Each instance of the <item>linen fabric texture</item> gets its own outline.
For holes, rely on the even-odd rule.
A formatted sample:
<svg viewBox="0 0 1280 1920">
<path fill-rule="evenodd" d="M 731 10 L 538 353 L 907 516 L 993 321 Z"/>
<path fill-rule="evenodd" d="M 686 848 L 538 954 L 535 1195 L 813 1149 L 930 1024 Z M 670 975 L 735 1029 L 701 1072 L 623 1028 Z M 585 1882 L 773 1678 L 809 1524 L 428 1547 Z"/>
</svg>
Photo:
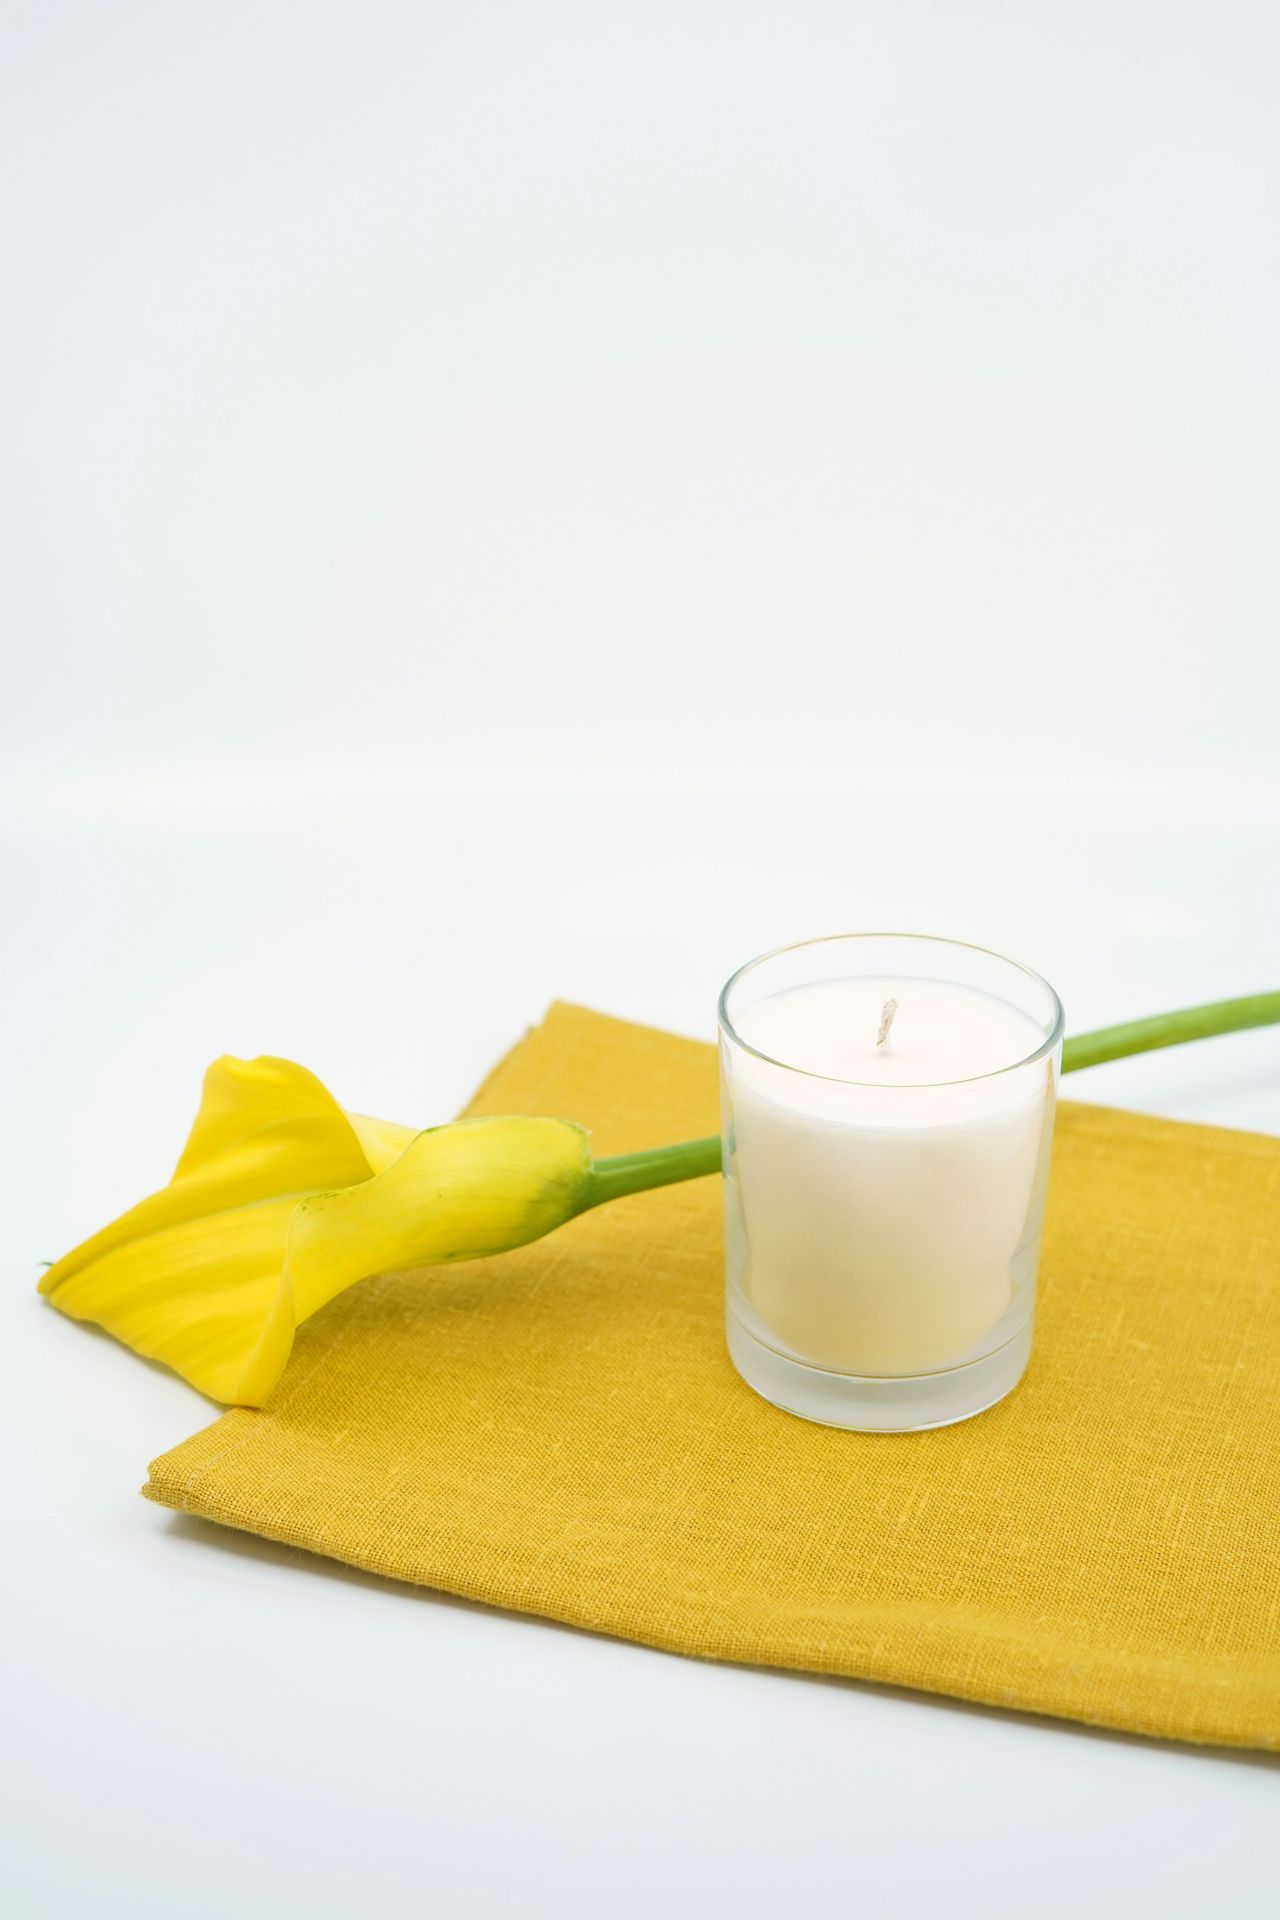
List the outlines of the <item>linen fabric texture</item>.
<svg viewBox="0 0 1280 1920">
<path fill-rule="evenodd" d="M 300 1330 L 292 1362 L 264 1410 L 234 1410 L 152 1465 L 150 1499 L 397 1579 L 690 1655 L 854 1677 L 1180 1740 L 1266 1748 L 1280 1745 L 1280 1140 L 1064 1102 L 1055 1145 L 1035 1347 L 1028 1376 L 1008 1400 L 966 1424 L 912 1435 L 858 1435 L 810 1425 L 760 1400 L 735 1374 L 724 1350 L 720 1181 L 710 1178 L 615 1201 L 516 1253 L 459 1267 L 381 1275 L 341 1296 Z M 598 1157 L 716 1131 L 719 1117 L 713 1047 L 560 1004 L 492 1072 L 467 1112 L 544 1114 L 587 1124 Z"/>
</svg>

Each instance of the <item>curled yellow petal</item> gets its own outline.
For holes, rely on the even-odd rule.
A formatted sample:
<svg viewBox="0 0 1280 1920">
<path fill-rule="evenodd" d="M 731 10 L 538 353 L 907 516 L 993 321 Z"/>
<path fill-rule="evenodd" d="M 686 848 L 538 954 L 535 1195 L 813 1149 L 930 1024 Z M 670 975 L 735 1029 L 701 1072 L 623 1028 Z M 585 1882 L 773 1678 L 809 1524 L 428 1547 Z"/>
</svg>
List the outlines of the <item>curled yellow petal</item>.
<svg viewBox="0 0 1280 1920">
<path fill-rule="evenodd" d="M 346 1115 L 373 1173 L 380 1173 L 401 1154 L 415 1136 L 416 1129 L 356 1114 Z"/>
<path fill-rule="evenodd" d="M 313 1073 L 296 1063 L 269 1055 L 247 1060 L 224 1056 L 212 1064 L 205 1075 L 200 1108 L 174 1174 L 175 1181 L 217 1164 L 228 1149 L 269 1134 L 280 1125 L 304 1122 L 327 1123 L 349 1141 L 356 1135 L 353 1121 Z"/>
<path fill-rule="evenodd" d="M 591 1166 L 586 1135 L 568 1122 L 522 1117 L 465 1122 L 422 1132 L 345 1112 L 312 1074 L 288 1061 L 226 1059 L 209 1068 L 199 1113 L 171 1183 L 67 1254 L 44 1276 L 40 1291 L 69 1316 L 95 1321 L 137 1351 L 171 1366 L 202 1391 L 224 1403 L 260 1405 L 284 1370 L 297 1324 L 353 1282 L 392 1267 L 427 1266 L 490 1254 L 523 1244 L 565 1222 L 586 1200 Z"/>
<path fill-rule="evenodd" d="M 289 1359 L 294 1328 L 354 1283 L 389 1269 L 435 1266 L 511 1250 L 562 1226 L 579 1208 L 587 1192 L 591 1165 L 587 1135 L 580 1127 L 556 1120 L 515 1116 L 460 1122 L 419 1133 L 385 1170 L 361 1184 L 301 1200 L 290 1216 L 283 1267 L 270 1300 L 245 1298 L 239 1373 L 233 1382 L 226 1371 L 204 1371 L 204 1391 L 235 1404 L 261 1406 Z"/>
<path fill-rule="evenodd" d="M 239 1402 L 246 1384 L 269 1374 L 268 1385 L 282 1370 L 292 1345 L 293 1321 L 281 1324 L 278 1302 L 290 1223 L 299 1203 L 296 1195 L 247 1207 L 227 1210 L 169 1227 L 114 1249 L 62 1279 L 50 1294 L 53 1304 L 73 1318 L 93 1320 L 137 1352 L 168 1365 L 205 1393 L 224 1403 Z"/>
<path fill-rule="evenodd" d="M 208 1069 L 199 1112 L 171 1183 L 74 1248 L 46 1272 L 39 1289 L 66 1311 L 73 1311 L 62 1294 L 64 1281 L 114 1250 L 141 1241 L 181 1223 L 288 1194 L 300 1195 L 365 1180 L 373 1170 L 351 1121 L 313 1075 L 288 1061 L 269 1059 L 245 1061 L 223 1057 Z"/>
<path fill-rule="evenodd" d="M 422 1132 L 386 1170 L 363 1185 L 306 1200 L 298 1208 L 290 1225 L 286 1267 L 300 1321 L 356 1280 L 388 1269 L 436 1265 L 481 1257 L 522 1246 L 562 1225 L 580 1208 L 591 1166 L 587 1135 L 580 1127 L 552 1119 L 512 1116 L 465 1121 Z"/>
<path fill-rule="evenodd" d="M 206 1073 L 201 1105 L 172 1181 L 74 1249 L 46 1271 L 39 1288 L 64 1314 L 94 1321 L 135 1350 L 167 1364 L 217 1400 L 234 1401 L 243 1382 L 278 1376 L 292 1344 L 293 1322 L 281 1327 L 278 1302 L 289 1223 L 301 1197 L 366 1181 L 375 1170 L 354 1122 L 313 1074 L 292 1062 L 267 1057 L 246 1061 L 227 1057 L 215 1062 Z"/>
</svg>

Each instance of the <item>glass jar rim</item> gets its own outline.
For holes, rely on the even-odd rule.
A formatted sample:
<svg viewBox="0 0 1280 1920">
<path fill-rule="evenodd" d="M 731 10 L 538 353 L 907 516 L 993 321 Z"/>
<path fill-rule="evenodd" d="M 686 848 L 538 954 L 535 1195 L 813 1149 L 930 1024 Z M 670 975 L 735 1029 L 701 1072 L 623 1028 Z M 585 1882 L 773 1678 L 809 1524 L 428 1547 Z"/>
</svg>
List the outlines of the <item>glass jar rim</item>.
<svg viewBox="0 0 1280 1920">
<path fill-rule="evenodd" d="M 726 981 L 717 1000 L 717 1019 L 721 1032 L 745 1052 L 768 1065 L 803 1078 L 840 1085 L 873 1087 L 880 1091 L 905 1091 L 964 1085 L 996 1079 L 1032 1065 L 1051 1054 L 1061 1042 L 1065 1031 L 1065 1015 L 1061 1000 L 1052 985 L 1037 971 L 992 949 L 946 936 L 887 930 L 830 934 L 787 943 L 758 955 L 735 970 Z M 729 994 L 747 975 L 771 961 L 801 950 L 864 940 L 895 940 L 959 949 L 995 960 L 1027 978 L 1047 995 L 1052 1020 L 1049 1034 L 1033 1051 L 1016 1060 L 983 1073 L 944 1080 L 893 1083 L 857 1081 L 844 1076 L 818 1073 L 768 1054 L 750 1044 L 736 1028 L 728 1010 Z"/>
</svg>

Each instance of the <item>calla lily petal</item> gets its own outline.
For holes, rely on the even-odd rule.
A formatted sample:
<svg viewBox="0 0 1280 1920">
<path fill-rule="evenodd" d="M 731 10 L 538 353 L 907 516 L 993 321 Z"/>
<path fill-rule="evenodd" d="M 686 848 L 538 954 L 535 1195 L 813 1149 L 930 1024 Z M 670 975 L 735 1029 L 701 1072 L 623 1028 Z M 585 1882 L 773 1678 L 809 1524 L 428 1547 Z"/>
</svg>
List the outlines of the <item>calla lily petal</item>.
<svg viewBox="0 0 1280 1920">
<path fill-rule="evenodd" d="M 240 1401 L 246 1382 L 262 1376 L 264 1340 L 270 1330 L 271 1380 L 282 1370 L 292 1345 L 293 1323 L 281 1328 L 276 1311 L 290 1223 L 299 1204 L 292 1196 L 189 1220 L 114 1249 L 64 1279 L 50 1296 L 59 1309 L 73 1318 L 93 1320 L 140 1354 L 168 1365 L 214 1399 L 227 1403 Z"/>
<path fill-rule="evenodd" d="M 208 1070 L 200 1110 L 171 1183 L 63 1257 L 45 1274 L 40 1290 L 68 1316 L 95 1321 L 135 1350 L 172 1367 L 202 1391 L 225 1403 L 261 1405 L 284 1369 L 297 1325 L 347 1286 L 389 1267 L 426 1266 L 490 1254 L 523 1244 L 560 1225 L 586 1202 L 591 1166 L 586 1133 L 566 1122 L 520 1117 L 464 1122 L 423 1132 L 345 1112 L 312 1073 L 286 1060 L 223 1058 Z"/>
<path fill-rule="evenodd" d="M 290 1225 L 286 1267 L 299 1319 L 304 1319 L 356 1280 L 384 1270 L 451 1263 L 507 1251 L 541 1237 L 567 1221 L 583 1203 L 591 1165 L 587 1134 L 577 1125 L 550 1119 L 512 1116 L 460 1122 L 420 1133 L 393 1164 L 368 1183 L 303 1201 Z"/>
<path fill-rule="evenodd" d="M 226 1055 L 212 1064 L 205 1075 L 200 1108 L 174 1174 L 175 1182 L 218 1161 L 225 1150 L 282 1124 L 303 1121 L 328 1122 L 349 1138 L 353 1131 L 351 1119 L 313 1073 L 294 1062 L 266 1055 L 247 1061 Z"/>
<path fill-rule="evenodd" d="M 348 1114 L 348 1119 L 373 1173 L 379 1173 L 395 1161 L 414 1138 L 418 1130 L 357 1114 Z"/>
<path fill-rule="evenodd" d="M 246 1061 L 223 1058 L 208 1069 L 200 1109 L 172 1182 L 60 1259 L 45 1275 L 39 1289 L 60 1305 L 63 1281 L 109 1253 L 175 1225 L 267 1199 L 344 1186 L 369 1178 L 373 1170 L 351 1121 L 313 1075 L 288 1061 L 269 1059 Z"/>
</svg>

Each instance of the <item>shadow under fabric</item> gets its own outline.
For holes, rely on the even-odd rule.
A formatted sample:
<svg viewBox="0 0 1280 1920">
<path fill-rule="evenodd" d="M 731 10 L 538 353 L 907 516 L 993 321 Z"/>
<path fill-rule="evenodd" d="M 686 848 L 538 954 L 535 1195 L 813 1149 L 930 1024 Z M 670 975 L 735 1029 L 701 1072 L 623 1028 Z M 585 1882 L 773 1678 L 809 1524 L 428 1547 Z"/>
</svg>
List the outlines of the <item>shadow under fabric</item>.
<svg viewBox="0 0 1280 1920">
<path fill-rule="evenodd" d="M 857 1435 L 808 1425 L 758 1399 L 733 1373 L 723 1343 L 720 1181 L 711 1178 L 636 1196 L 586 1214 L 550 1238 L 488 1262 L 378 1278 L 351 1289 L 301 1329 L 290 1366 L 264 1410 L 234 1410 L 154 1463 L 146 1494 L 160 1503 L 406 1581 L 695 1656 L 856 1677 L 1175 1739 L 1280 1749 L 1280 1140 L 1065 1103 L 1059 1109 L 1035 1351 L 1028 1377 L 1009 1399 L 967 1424 L 913 1435 Z M 493 1071 L 467 1113 L 529 1112 L 582 1121 L 601 1156 L 717 1130 L 714 1048 L 560 1004 Z"/>
</svg>

